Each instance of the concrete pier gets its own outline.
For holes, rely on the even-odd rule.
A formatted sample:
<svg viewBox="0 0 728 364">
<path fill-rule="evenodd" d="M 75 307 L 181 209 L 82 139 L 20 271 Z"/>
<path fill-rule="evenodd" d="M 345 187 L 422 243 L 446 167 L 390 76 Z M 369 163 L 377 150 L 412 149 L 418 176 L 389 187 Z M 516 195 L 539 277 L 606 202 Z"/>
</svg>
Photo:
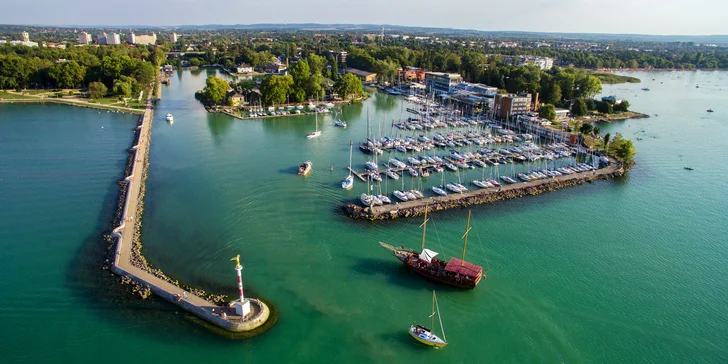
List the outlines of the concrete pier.
<svg viewBox="0 0 728 364">
<path fill-rule="evenodd" d="M 622 163 L 610 157 L 610 164 L 604 168 L 595 170 L 533 181 L 510 184 L 499 181 L 500 187 L 481 189 L 475 186 L 473 190 L 458 194 L 449 192 L 447 196 L 437 196 L 411 201 L 394 203 L 380 206 L 362 207 L 355 204 L 347 204 L 343 206 L 344 211 L 351 217 L 369 220 L 385 220 L 403 217 L 411 217 L 420 215 L 424 213 L 426 204 L 429 212 L 439 211 L 449 209 L 466 207 L 471 205 L 492 203 L 497 201 L 516 198 L 528 195 L 535 195 L 567 187 L 590 182 L 596 180 L 611 179 L 625 174 L 625 168 Z"/>
<path fill-rule="evenodd" d="M 151 98 L 149 98 L 139 129 L 138 144 L 131 148 L 134 155 L 134 162 L 129 175 L 125 179 L 127 186 L 125 199 L 121 216 L 121 224 L 113 230 L 113 236 L 117 242 L 112 268 L 113 272 L 121 276 L 130 278 L 134 281 L 147 287 L 156 295 L 217 326 L 229 331 L 236 332 L 250 331 L 259 327 L 268 320 L 270 311 L 266 304 L 256 299 L 248 298 L 251 304 L 251 311 L 245 318 L 237 315 L 233 306 L 219 306 L 156 276 L 132 263 L 132 248 L 134 243 L 135 227 L 139 219 L 139 210 L 145 165 L 149 149 L 152 121 L 154 112 Z M 231 282 L 233 277 L 231 268 Z"/>
</svg>

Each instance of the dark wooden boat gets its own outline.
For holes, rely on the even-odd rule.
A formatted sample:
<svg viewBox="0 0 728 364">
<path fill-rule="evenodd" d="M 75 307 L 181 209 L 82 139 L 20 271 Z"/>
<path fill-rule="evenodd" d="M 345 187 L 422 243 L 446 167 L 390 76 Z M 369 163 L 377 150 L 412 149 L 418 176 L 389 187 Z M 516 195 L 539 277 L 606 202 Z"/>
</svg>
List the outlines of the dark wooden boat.
<svg viewBox="0 0 728 364">
<path fill-rule="evenodd" d="M 465 233 L 463 236 L 464 243 L 462 259 L 452 258 L 448 261 L 443 260 L 436 258 L 438 253 L 424 247 L 426 231 L 427 215 L 427 209 L 426 207 L 425 218 L 423 225 L 422 246 L 420 253 L 412 249 L 408 249 L 403 246 L 396 248 L 384 242 L 380 242 L 381 246 L 390 251 L 413 272 L 423 277 L 436 282 L 460 288 L 471 289 L 475 287 L 485 275 L 482 267 L 464 260 L 467 243 L 468 234 L 471 228 L 469 227 L 470 217 L 470 211 Z"/>
</svg>

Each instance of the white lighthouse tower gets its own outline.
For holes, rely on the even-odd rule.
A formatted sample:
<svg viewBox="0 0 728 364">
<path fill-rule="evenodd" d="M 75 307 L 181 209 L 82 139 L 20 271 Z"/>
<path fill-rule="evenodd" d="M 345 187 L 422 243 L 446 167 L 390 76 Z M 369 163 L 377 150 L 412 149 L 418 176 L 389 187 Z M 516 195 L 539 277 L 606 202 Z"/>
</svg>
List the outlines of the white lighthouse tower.
<svg viewBox="0 0 728 364">
<path fill-rule="evenodd" d="M 242 266 L 239 261 L 240 255 L 236 255 L 238 256 L 232 258 L 231 261 L 236 261 L 235 269 L 237 273 L 238 284 L 240 299 L 234 302 L 235 309 L 237 314 L 244 318 L 250 313 L 251 309 L 249 300 L 244 298 L 242 280 L 241 276 Z"/>
</svg>

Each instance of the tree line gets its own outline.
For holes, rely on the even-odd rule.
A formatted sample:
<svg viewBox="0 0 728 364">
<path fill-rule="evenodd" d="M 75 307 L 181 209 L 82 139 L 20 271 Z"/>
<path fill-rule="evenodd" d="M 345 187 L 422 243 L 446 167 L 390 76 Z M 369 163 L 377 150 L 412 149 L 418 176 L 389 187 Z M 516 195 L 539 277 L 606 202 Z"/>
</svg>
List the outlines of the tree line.
<svg viewBox="0 0 728 364">
<path fill-rule="evenodd" d="M 96 81 L 116 95 L 128 97 L 139 92 L 154 79 L 158 69 L 164 62 L 166 56 L 163 49 L 152 47 L 134 47 L 123 45 L 99 47 L 87 46 L 64 49 L 39 47 L 16 46 L 7 44 L 0 47 L 0 89 L 11 89 L 20 90 L 29 88 L 40 89 L 85 88 Z M 94 85 L 94 95 L 98 96 L 101 85 Z"/>
</svg>

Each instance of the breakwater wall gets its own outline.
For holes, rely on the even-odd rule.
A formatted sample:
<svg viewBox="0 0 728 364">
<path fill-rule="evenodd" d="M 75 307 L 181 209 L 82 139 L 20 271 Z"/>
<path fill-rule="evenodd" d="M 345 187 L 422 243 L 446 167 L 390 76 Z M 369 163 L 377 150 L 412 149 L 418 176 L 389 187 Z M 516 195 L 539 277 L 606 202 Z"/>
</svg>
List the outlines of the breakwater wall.
<svg viewBox="0 0 728 364">
<path fill-rule="evenodd" d="M 122 283 L 133 284 L 133 291 L 146 299 L 153 293 L 216 326 L 232 332 L 247 332 L 259 328 L 269 319 L 270 311 L 266 304 L 256 299 L 249 299 L 252 309 L 251 313 L 245 317 L 241 317 L 231 305 L 221 305 L 228 298 L 223 295 L 211 295 L 204 291 L 183 285 L 169 278 L 160 270 L 151 268 L 141 253 L 141 221 L 146 177 L 149 164 L 148 157 L 151 132 L 151 125 L 154 113 L 151 98 L 148 98 L 146 111 L 137 126 L 133 145 L 128 159 L 115 221 L 117 227 L 113 229 L 110 239 L 115 245 L 109 261 L 111 270 L 122 277 Z"/>
<path fill-rule="evenodd" d="M 591 172 L 587 172 L 547 179 L 509 185 L 505 185 L 500 188 L 490 188 L 471 191 L 461 194 L 450 194 L 446 196 L 440 196 L 390 205 L 371 207 L 364 207 L 354 204 L 347 204 L 342 207 L 345 213 L 352 218 L 362 219 L 375 221 L 418 216 L 424 214 L 426 207 L 428 213 L 450 209 L 467 207 L 472 205 L 485 204 L 549 192 L 594 181 L 612 179 L 624 175 L 626 170 L 624 165 L 616 161 L 613 165 Z"/>
<path fill-rule="evenodd" d="M 143 114 L 144 110 L 124 107 L 119 107 L 111 105 L 95 104 L 81 101 L 50 98 L 39 98 L 35 99 L 7 99 L 0 102 L 1 103 L 11 104 L 16 103 L 38 103 L 42 104 L 47 103 L 57 104 L 74 106 L 115 112 L 117 111 L 125 113 Z"/>
</svg>

